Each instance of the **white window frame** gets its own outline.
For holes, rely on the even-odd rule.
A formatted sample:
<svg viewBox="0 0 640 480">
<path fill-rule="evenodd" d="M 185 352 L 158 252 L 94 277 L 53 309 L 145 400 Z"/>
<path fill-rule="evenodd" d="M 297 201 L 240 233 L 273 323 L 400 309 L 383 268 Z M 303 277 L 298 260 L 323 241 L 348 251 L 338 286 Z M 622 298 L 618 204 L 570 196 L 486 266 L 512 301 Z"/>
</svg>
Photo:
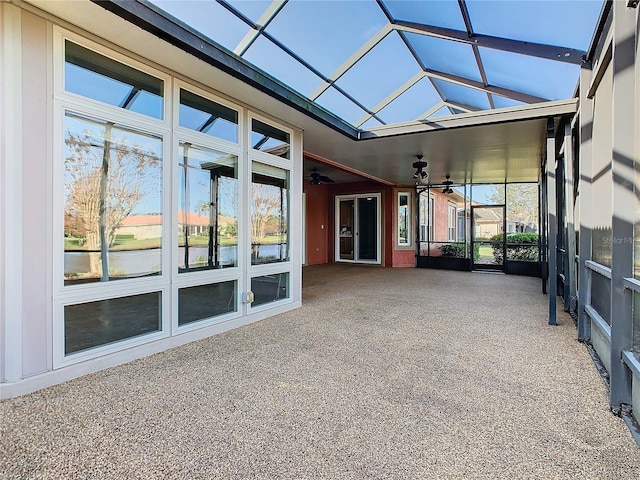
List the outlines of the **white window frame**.
<svg viewBox="0 0 640 480">
<path fill-rule="evenodd" d="M 456 235 L 457 231 L 457 208 L 456 204 L 452 202 L 448 202 L 448 241 L 453 242 L 457 241 Z"/>
<path fill-rule="evenodd" d="M 250 112 L 247 116 L 244 138 L 247 152 L 247 162 L 245 166 L 247 173 L 245 177 L 244 188 L 246 201 L 243 207 L 244 224 L 246 235 L 246 240 L 244 244 L 243 257 L 246 262 L 245 291 L 250 291 L 252 278 L 285 273 L 289 274 L 288 287 L 288 297 L 253 307 L 251 303 L 246 303 L 247 313 L 254 313 L 268 310 L 274 306 L 291 303 L 294 298 L 292 284 L 295 277 L 293 269 L 295 257 L 300 258 L 299 249 L 293 248 L 294 234 L 294 226 L 291 221 L 294 216 L 294 204 L 300 209 L 300 202 L 295 201 L 298 197 L 294 183 L 294 145 L 295 131 L 279 122 L 265 116 Z M 289 175 L 288 185 L 289 195 L 288 203 L 287 236 L 289 256 L 287 261 L 255 265 L 251 265 L 251 203 L 250 199 L 253 167 L 253 162 L 286 170 Z M 284 158 L 262 151 L 251 148 L 252 119 L 268 124 L 289 134 L 289 145 L 290 151 L 289 158 Z"/>
<path fill-rule="evenodd" d="M 162 138 L 162 186 L 163 192 L 170 192 L 171 167 L 169 154 L 171 147 L 170 103 L 172 78 L 168 75 L 78 35 L 55 26 L 54 33 L 54 116 L 53 127 L 54 141 L 53 196 L 53 239 L 51 243 L 53 251 L 53 368 L 58 368 L 119 351 L 170 336 L 172 332 L 172 327 L 163 313 L 169 312 L 171 303 L 170 264 L 171 253 L 166 250 L 171 248 L 170 235 L 170 223 L 166 216 L 172 213 L 171 195 L 163 193 L 162 206 L 163 217 L 162 230 L 162 257 L 161 272 L 158 276 L 117 280 L 112 282 L 94 282 L 82 285 L 64 285 L 64 128 L 66 111 L 70 111 L 82 115 L 112 121 L 155 136 Z M 66 91 L 64 79 L 65 61 L 65 39 L 78 44 L 121 63 L 163 80 L 163 119 L 158 119 L 110 105 Z M 160 308 L 160 330 L 144 335 L 106 344 L 65 355 L 64 320 L 64 306 L 148 293 L 161 292 L 162 298 Z"/>
<path fill-rule="evenodd" d="M 427 207 L 428 205 L 427 220 L 427 238 L 429 242 L 434 242 L 435 230 L 434 226 L 435 206 L 436 197 L 432 194 L 429 193 Z"/>
<path fill-rule="evenodd" d="M 397 199 L 397 227 L 396 229 L 397 245 L 406 247 L 412 245 L 412 238 L 411 234 L 412 230 L 411 226 L 412 222 L 412 207 L 411 200 L 412 196 L 410 192 L 398 192 Z M 406 231 L 406 241 L 401 241 L 400 227 L 401 225 L 400 221 L 401 211 L 401 198 L 406 196 L 406 223 L 405 227 Z"/>
<path fill-rule="evenodd" d="M 382 264 L 382 237 L 381 233 L 382 229 L 381 224 L 382 210 L 381 193 L 373 193 L 370 194 L 336 195 L 335 200 L 334 256 L 335 262 L 355 263 L 378 264 Z M 372 197 L 376 199 L 377 210 L 376 229 L 377 243 L 376 260 L 358 260 L 357 235 L 359 234 L 358 229 L 357 216 L 357 199 L 362 198 L 368 198 Z M 354 223 L 353 228 L 354 256 L 353 260 L 340 258 L 340 200 L 354 199 Z"/>
<path fill-rule="evenodd" d="M 227 152 L 238 156 L 238 234 L 237 265 L 233 267 L 192 272 L 178 272 L 178 235 L 171 235 L 171 267 L 173 288 L 172 292 L 172 331 L 178 333 L 186 332 L 226 322 L 240 317 L 246 313 L 240 300 L 241 293 L 247 289 L 242 271 L 246 263 L 245 256 L 246 231 L 241 228 L 240 221 L 244 206 L 246 196 L 242 180 L 246 175 L 245 157 L 242 142 L 246 128 L 247 109 L 221 98 L 216 95 L 176 78 L 173 89 L 173 123 L 172 166 L 172 198 L 176 200 L 172 204 L 171 231 L 178 232 L 179 196 L 178 174 L 179 168 L 178 164 L 180 143 L 188 142 L 201 147 Z M 184 89 L 234 110 L 238 111 L 238 142 L 232 142 L 184 127 L 179 125 L 180 89 Z M 178 294 L 180 289 L 236 280 L 236 310 L 228 313 L 188 323 L 180 326 L 178 322 Z"/>
<path fill-rule="evenodd" d="M 53 137 L 52 198 L 52 231 L 48 243 L 53 264 L 52 287 L 52 368 L 56 369 L 114 354 L 121 358 L 133 358 L 141 352 L 157 351 L 161 345 L 175 345 L 200 338 L 291 309 L 291 304 L 299 304 L 301 296 L 301 230 L 302 206 L 297 199 L 302 197 L 302 130 L 226 99 L 202 86 L 197 87 L 172 72 L 163 72 L 55 25 L 53 32 L 53 84 L 51 92 L 54 98 L 52 133 Z M 129 126 L 142 132 L 159 136 L 162 140 L 162 272 L 158 276 L 64 286 L 64 131 L 66 110 Z M 200 146 L 238 155 L 238 266 L 208 271 L 178 273 L 178 240 L 177 236 L 178 212 L 178 145 L 185 140 Z M 157 119 L 65 91 L 64 79 L 65 65 L 64 40 L 69 40 L 102 55 L 163 80 L 163 119 Z M 65 337 L 64 306 L 148 293 L 157 291 L 162 293 L 160 331 L 87 349 L 65 356 L 64 350 Z M 287 170 L 289 174 L 288 262 L 250 266 L 249 191 L 253 161 Z M 238 142 L 233 142 L 179 126 L 179 88 L 185 89 L 238 111 Z M 236 280 L 237 311 L 178 326 L 178 288 Z M 288 298 L 254 307 L 242 301 L 243 295 L 250 287 L 252 277 L 288 273 Z M 287 159 L 250 148 L 251 122 L 253 118 L 285 131 L 289 136 L 290 153 Z M 181 339 L 169 339 L 188 332 L 188 336 Z"/>
</svg>

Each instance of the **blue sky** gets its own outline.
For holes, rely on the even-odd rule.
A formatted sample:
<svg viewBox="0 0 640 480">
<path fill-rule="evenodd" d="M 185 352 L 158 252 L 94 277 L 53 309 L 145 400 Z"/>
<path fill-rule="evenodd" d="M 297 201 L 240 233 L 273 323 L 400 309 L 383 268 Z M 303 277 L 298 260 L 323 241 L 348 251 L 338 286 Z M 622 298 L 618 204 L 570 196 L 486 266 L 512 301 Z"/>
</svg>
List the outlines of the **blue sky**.
<svg viewBox="0 0 640 480">
<path fill-rule="evenodd" d="M 226 2 L 238 11 L 245 21 L 214 0 L 152 0 L 155 4 L 199 32 L 224 46 L 300 93 L 352 124 L 380 125 L 377 119 L 368 120 L 367 111 L 373 112 L 384 124 L 414 120 L 442 100 L 476 109 L 490 108 L 489 97 L 483 92 L 441 80 L 426 79 L 412 86 L 379 111 L 380 102 L 406 84 L 409 79 L 422 70 L 419 60 L 427 69 L 449 73 L 476 81 L 482 81 L 471 45 L 412 33 L 391 32 L 339 78 L 333 87 L 323 86 L 322 76 L 330 78 L 366 41 L 388 25 L 387 16 L 374 0 L 290 0 L 268 24 L 261 35 L 243 52 L 237 48 L 251 29 L 248 23 L 257 22 L 272 2 L 259 0 L 235 0 Z M 602 0 L 466 0 L 474 33 L 587 50 L 602 6 Z M 480 47 L 480 56 L 489 84 L 552 100 L 572 97 L 579 73 L 578 66 Z M 384 4 L 393 19 L 459 30 L 466 30 L 457 0 L 385 0 Z M 491 95 L 496 108 L 521 104 L 516 99 Z M 280 48 L 278 42 L 292 51 L 293 56 Z M 435 116 L 452 113 L 446 108 Z M 408 46 L 415 50 L 416 59 Z"/>
</svg>

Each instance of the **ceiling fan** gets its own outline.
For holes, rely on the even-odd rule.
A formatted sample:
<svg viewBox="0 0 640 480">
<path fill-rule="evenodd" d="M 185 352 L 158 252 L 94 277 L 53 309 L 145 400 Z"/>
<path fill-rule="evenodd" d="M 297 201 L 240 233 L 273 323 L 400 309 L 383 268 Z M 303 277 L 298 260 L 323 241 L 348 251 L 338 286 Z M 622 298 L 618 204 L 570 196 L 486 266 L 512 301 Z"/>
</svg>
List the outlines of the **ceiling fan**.
<svg viewBox="0 0 640 480">
<path fill-rule="evenodd" d="M 442 193 L 446 194 L 450 194 L 453 193 L 451 186 L 454 182 L 450 180 L 450 175 L 446 175 L 446 180 L 441 184 L 445 186 L 444 187 L 442 191 Z"/>
<path fill-rule="evenodd" d="M 318 185 L 321 183 L 334 183 L 334 180 L 333 180 L 327 176 L 321 174 L 314 170 L 310 174 L 311 179 L 310 183 L 313 185 Z"/>
</svg>

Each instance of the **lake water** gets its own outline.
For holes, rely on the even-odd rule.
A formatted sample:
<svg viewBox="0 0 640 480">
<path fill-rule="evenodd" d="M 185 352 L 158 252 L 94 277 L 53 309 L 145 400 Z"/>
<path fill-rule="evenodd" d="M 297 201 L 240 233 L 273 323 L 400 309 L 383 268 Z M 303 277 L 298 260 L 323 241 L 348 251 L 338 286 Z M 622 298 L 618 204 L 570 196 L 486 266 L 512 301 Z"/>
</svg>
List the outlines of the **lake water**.
<svg viewBox="0 0 640 480">
<path fill-rule="evenodd" d="M 119 275 L 132 276 L 140 276 L 160 272 L 162 261 L 162 248 L 124 251 L 109 251 L 109 267 L 110 271 Z M 65 274 L 85 273 L 89 271 L 89 256 L 87 252 L 65 252 L 64 259 L 64 266 Z M 232 266 L 237 264 L 237 245 L 219 246 L 219 260 L 222 265 Z M 269 244 L 259 246 L 259 259 L 280 258 L 280 248 L 285 248 L 287 244 Z M 208 247 L 189 247 L 189 260 L 190 264 L 196 263 L 196 259 L 207 258 L 208 254 Z M 179 247 L 178 252 L 179 264 L 184 262 L 184 247 Z"/>
</svg>

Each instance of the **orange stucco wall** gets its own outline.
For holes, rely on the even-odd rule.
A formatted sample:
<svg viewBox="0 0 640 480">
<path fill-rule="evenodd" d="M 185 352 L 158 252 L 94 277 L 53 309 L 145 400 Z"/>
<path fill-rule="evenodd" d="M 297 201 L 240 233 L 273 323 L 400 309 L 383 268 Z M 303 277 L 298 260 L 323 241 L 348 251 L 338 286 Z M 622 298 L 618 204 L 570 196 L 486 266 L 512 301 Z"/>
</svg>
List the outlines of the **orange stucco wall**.
<svg viewBox="0 0 640 480">
<path fill-rule="evenodd" d="M 306 180 L 303 187 L 306 195 L 306 264 L 311 265 L 328 263 L 331 257 L 329 253 L 329 238 L 334 234 L 330 231 L 329 218 L 329 205 L 331 202 L 329 195 L 328 186 L 324 184 L 316 185 L 312 185 Z"/>
<path fill-rule="evenodd" d="M 409 246 L 397 246 L 396 232 L 397 228 L 397 200 L 398 192 L 409 192 L 411 196 L 412 217 L 414 213 L 415 194 L 412 189 L 402 188 L 395 188 L 367 181 L 333 185 L 328 184 L 312 185 L 306 180 L 303 187 L 306 195 L 306 265 L 329 263 L 335 262 L 335 197 L 340 195 L 367 194 L 380 194 L 381 198 L 382 257 L 381 264 L 386 267 L 415 267 L 415 246 L 414 242 Z M 441 207 L 444 212 L 444 218 L 442 226 L 446 235 L 446 228 L 447 202 L 439 201 L 436 205 L 442 203 Z M 412 238 L 415 235 L 412 224 Z"/>
<path fill-rule="evenodd" d="M 398 188 L 393 189 L 391 215 L 389 215 L 391 222 L 390 233 L 388 241 L 392 248 L 391 258 L 392 258 L 391 266 L 396 267 L 415 267 L 416 263 L 415 234 L 415 190 L 407 188 Z M 398 227 L 398 193 L 405 193 L 409 194 L 410 200 L 410 204 L 411 222 L 410 229 L 411 245 L 403 246 L 398 245 L 397 233 Z"/>
</svg>

